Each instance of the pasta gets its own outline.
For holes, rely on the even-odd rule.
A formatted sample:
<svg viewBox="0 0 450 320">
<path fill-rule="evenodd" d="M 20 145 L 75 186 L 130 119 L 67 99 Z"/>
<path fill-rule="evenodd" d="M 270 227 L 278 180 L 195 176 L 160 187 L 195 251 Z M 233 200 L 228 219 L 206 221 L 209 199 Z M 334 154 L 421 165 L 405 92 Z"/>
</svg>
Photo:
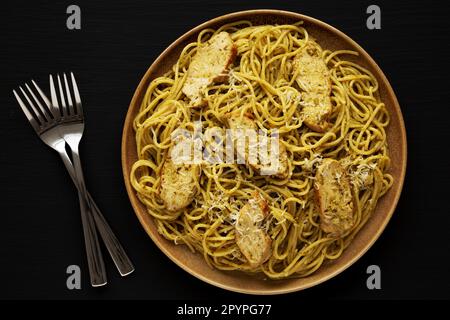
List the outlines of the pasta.
<svg viewBox="0 0 450 320">
<path fill-rule="evenodd" d="M 368 70 L 344 58 L 358 53 L 346 50 L 332 51 L 323 48 L 308 33 L 301 22 L 290 25 L 253 25 L 246 21 L 238 21 L 215 30 L 207 29 L 200 32 L 196 41 L 187 45 L 182 51 L 176 64 L 164 75 L 153 80 L 148 87 L 138 114 L 134 120 L 138 157 L 131 170 L 131 182 L 140 200 L 154 219 L 160 233 L 168 240 L 185 245 L 191 250 L 200 252 L 210 266 L 222 270 L 240 270 L 253 273 L 262 272 L 269 278 L 304 277 L 313 273 L 325 262 L 337 259 L 368 220 L 378 201 L 392 186 L 393 178 L 388 172 L 390 161 L 385 130 L 389 123 L 389 113 L 379 97 L 377 80 Z M 176 214 L 167 210 L 160 196 L 161 172 L 173 144 L 172 133 L 179 128 L 194 130 L 196 121 L 201 121 L 202 128 L 226 128 L 225 118 L 230 112 L 241 118 L 250 113 L 258 129 L 268 133 L 277 130 L 280 144 L 286 149 L 289 177 L 263 176 L 258 171 L 246 164 L 201 162 L 201 174 L 195 177 L 197 192 L 191 203 Z M 325 233 L 320 226 L 321 219 L 315 197 L 315 175 L 318 166 L 327 158 L 338 160 L 347 173 L 350 182 L 354 209 L 352 228 L 338 237 Z M 205 89 L 204 96 L 208 106 L 193 109 L 182 90 L 188 74 L 188 68 L 199 48 L 215 35 L 225 31 L 230 35 L 237 49 L 237 59 L 231 67 L 227 81 L 212 84 Z M 331 81 L 331 100 L 332 110 L 328 117 L 329 127 L 323 132 L 314 131 L 304 124 L 305 116 L 300 102 L 303 91 L 297 83 L 298 71 L 293 60 L 306 46 L 311 46 L 318 52 L 328 68 Z M 236 221 L 239 211 L 250 201 L 255 190 L 268 202 L 269 214 L 260 225 L 271 239 L 271 254 L 265 262 L 256 267 L 249 264 L 236 243 Z"/>
</svg>

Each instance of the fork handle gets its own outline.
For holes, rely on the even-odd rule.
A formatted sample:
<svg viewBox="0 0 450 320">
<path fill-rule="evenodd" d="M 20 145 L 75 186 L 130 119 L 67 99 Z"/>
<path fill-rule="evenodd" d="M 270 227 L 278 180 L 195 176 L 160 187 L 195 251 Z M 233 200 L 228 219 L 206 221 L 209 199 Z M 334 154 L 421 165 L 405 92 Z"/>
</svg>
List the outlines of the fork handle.
<svg viewBox="0 0 450 320">
<path fill-rule="evenodd" d="M 83 231 L 86 250 L 89 272 L 91 285 L 94 287 L 102 286 L 107 283 L 106 271 L 100 246 L 97 235 L 97 232 L 95 228 L 95 222 L 92 213 L 90 212 L 90 208 L 82 194 L 78 192 L 81 214 Z M 72 164 L 66 152 L 65 148 L 60 148 L 63 149 L 58 151 L 68 171 L 73 170 Z"/>
<path fill-rule="evenodd" d="M 92 198 L 89 192 L 87 192 L 88 200 L 92 210 L 97 228 L 104 243 L 108 251 L 111 256 L 113 261 L 121 276 L 126 276 L 130 274 L 135 270 L 133 264 L 119 241 L 110 227 L 108 223 L 104 217 L 101 213 L 98 207 Z"/>
<path fill-rule="evenodd" d="M 87 192 L 87 200 L 93 214 L 96 226 L 105 245 L 113 261 L 121 276 L 126 276 L 132 273 L 135 269 L 130 259 L 116 236 L 95 202 L 89 192 Z M 78 190 L 79 188 L 75 174 L 74 167 L 65 150 L 64 153 L 61 157 L 71 178 Z"/>
<path fill-rule="evenodd" d="M 89 207 L 81 193 L 78 193 L 81 210 L 82 221 L 84 237 L 86 249 L 88 265 L 90 277 L 91 285 L 95 287 L 103 286 L 107 284 L 107 278 L 106 271 L 102 254 L 95 227 L 95 222 L 91 213 Z"/>
</svg>

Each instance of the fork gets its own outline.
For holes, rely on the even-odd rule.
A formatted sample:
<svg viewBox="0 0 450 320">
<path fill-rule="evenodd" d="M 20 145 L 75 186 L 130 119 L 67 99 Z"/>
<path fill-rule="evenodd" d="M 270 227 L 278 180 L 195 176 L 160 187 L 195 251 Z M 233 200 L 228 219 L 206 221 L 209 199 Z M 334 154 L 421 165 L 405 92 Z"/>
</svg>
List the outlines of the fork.
<svg viewBox="0 0 450 320">
<path fill-rule="evenodd" d="M 134 271 L 134 266 L 126 254 L 120 243 L 112 231 L 95 203 L 90 196 L 86 189 L 82 168 L 80 160 L 78 146 L 83 134 L 84 128 L 84 117 L 81 100 L 77 84 L 73 73 L 71 71 L 70 75 L 75 103 L 73 102 L 69 84 L 65 72 L 63 76 L 66 95 L 65 96 L 60 77 L 58 74 L 57 79 L 61 105 L 58 104 L 55 86 L 52 74 L 50 78 L 51 104 L 56 113 L 62 116 L 61 124 L 59 127 L 60 133 L 72 151 L 73 161 L 77 180 L 80 187 L 80 191 L 89 204 L 94 208 L 94 212 L 99 213 L 93 216 L 97 223 L 97 227 L 116 266 L 122 276 L 126 276 Z"/>
<path fill-rule="evenodd" d="M 85 183 L 81 187 L 78 182 L 81 166 L 78 153 L 73 155 L 74 163 L 70 160 L 66 150 L 66 136 L 73 148 L 78 151 L 77 140 L 81 139 L 82 132 L 71 133 L 69 129 L 60 130 L 65 120 L 83 122 L 83 117 L 80 97 L 74 76 L 71 74 L 72 85 L 76 104 L 73 105 L 66 76 L 64 75 L 68 106 L 65 105 L 61 82 L 58 75 L 58 81 L 61 97 L 61 110 L 59 109 L 52 77 L 50 78 L 53 104 L 51 103 L 36 83 L 32 82 L 39 96 L 47 108 L 44 107 L 28 84 L 24 84 L 31 98 L 27 94 L 23 88 L 19 87 L 20 91 L 25 98 L 33 113 L 32 114 L 15 90 L 13 92 L 22 110 L 35 131 L 44 142 L 59 153 L 74 183 L 79 190 L 80 206 L 82 213 L 83 230 L 85 235 L 85 239 L 91 283 L 94 287 L 106 284 L 106 274 L 104 270 L 104 265 L 90 211 L 94 212 L 94 221 L 107 248 L 117 268 L 123 277 L 135 271 L 133 265 L 92 198 L 85 188 Z M 78 167 L 78 171 L 74 168 L 74 164 Z M 72 114 L 67 108 L 73 109 Z M 83 194 L 88 197 L 84 199 Z"/>
<path fill-rule="evenodd" d="M 13 92 L 22 109 L 30 123 L 43 142 L 58 152 L 67 168 L 72 167 L 71 162 L 65 149 L 66 143 L 59 133 L 59 122 L 55 112 L 52 112 L 53 117 L 44 108 L 35 95 L 28 84 L 24 85 L 40 110 L 40 113 L 34 104 L 23 88 L 18 87 L 33 111 L 34 115 L 30 112 L 18 94 L 15 90 Z M 85 200 L 81 194 L 79 194 L 79 199 L 81 211 L 82 223 L 85 243 L 89 270 L 91 285 L 95 287 L 107 284 L 106 272 L 102 256 L 92 215 L 88 214 L 88 208 Z"/>
</svg>

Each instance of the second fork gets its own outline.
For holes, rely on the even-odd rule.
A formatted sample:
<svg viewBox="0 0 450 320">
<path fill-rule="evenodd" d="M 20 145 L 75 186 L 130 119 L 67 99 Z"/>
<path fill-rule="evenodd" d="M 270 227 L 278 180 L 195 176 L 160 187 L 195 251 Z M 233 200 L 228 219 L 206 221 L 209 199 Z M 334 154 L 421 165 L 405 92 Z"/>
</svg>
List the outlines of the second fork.
<svg viewBox="0 0 450 320">
<path fill-rule="evenodd" d="M 97 228 L 117 268 L 122 276 L 126 276 L 134 271 L 134 267 L 123 249 L 120 243 L 111 230 L 105 219 L 87 191 L 80 159 L 78 147 L 84 131 L 84 117 L 80 94 L 74 75 L 70 72 L 71 85 L 73 92 L 73 99 L 71 92 L 69 82 L 65 73 L 63 75 L 63 86 L 60 76 L 56 75 L 59 93 L 59 104 L 55 85 L 52 74 L 50 77 L 51 106 L 61 117 L 59 132 L 71 149 L 76 180 L 78 183 L 79 191 L 86 201 L 89 208 L 95 213 L 94 216 Z"/>
</svg>

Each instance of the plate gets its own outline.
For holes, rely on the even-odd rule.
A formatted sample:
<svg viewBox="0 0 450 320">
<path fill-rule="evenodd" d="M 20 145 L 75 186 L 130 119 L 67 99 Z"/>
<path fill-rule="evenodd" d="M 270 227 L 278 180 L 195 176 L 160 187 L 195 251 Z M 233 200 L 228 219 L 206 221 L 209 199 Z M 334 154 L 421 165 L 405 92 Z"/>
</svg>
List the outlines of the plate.
<svg viewBox="0 0 450 320">
<path fill-rule="evenodd" d="M 298 13 L 276 10 L 251 10 L 228 14 L 208 21 L 190 30 L 175 41 L 154 61 L 145 74 L 135 92 L 129 107 L 124 126 L 122 141 L 122 166 L 126 187 L 131 203 L 140 222 L 148 234 L 158 247 L 174 262 L 189 273 L 206 282 L 224 289 L 249 294 L 279 294 L 297 291 L 317 285 L 335 276 L 345 270 L 361 257 L 373 244 L 384 230 L 394 211 L 400 196 L 405 176 L 407 154 L 406 133 L 401 110 L 393 90 L 384 74 L 368 53 L 349 37 L 332 26 L 313 18 Z M 395 179 L 392 187 L 380 200 L 370 219 L 357 235 L 339 259 L 326 263 L 309 277 L 278 280 L 267 280 L 240 272 L 229 272 L 211 269 L 200 254 L 191 252 L 186 246 L 174 244 L 163 238 L 158 232 L 152 217 L 148 214 L 146 208 L 139 200 L 130 182 L 130 173 L 132 165 L 137 159 L 135 135 L 133 128 L 133 120 L 137 114 L 148 84 L 155 78 L 162 75 L 172 67 L 185 45 L 196 40 L 198 33 L 205 28 L 217 28 L 225 24 L 241 20 L 250 20 L 254 25 L 267 24 L 290 24 L 301 20 L 304 21 L 304 26 L 323 48 L 332 50 L 343 49 L 358 51 L 360 56 L 345 58 L 354 61 L 371 71 L 378 80 L 381 99 L 386 105 L 391 117 L 391 122 L 387 129 L 387 138 L 392 161 L 390 172 Z"/>
</svg>

